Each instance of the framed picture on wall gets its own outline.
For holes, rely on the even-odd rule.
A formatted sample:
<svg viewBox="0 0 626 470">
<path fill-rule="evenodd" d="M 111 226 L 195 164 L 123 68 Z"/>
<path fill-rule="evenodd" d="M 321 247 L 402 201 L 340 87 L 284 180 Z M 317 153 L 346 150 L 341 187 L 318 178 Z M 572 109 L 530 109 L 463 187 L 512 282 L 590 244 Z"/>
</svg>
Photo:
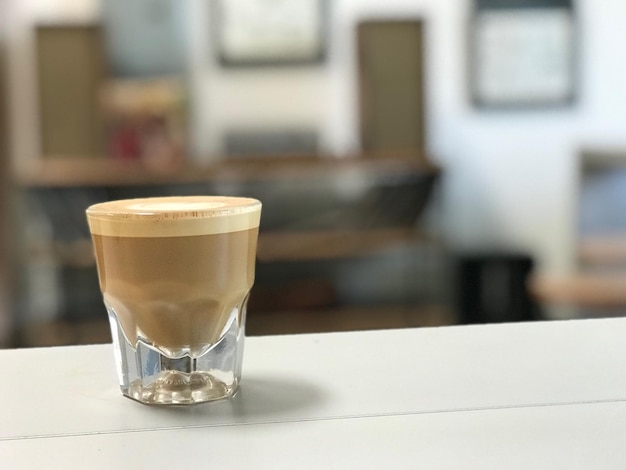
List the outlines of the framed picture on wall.
<svg viewBox="0 0 626 470">
<path fill-rule="evenodd" d="M 470 76 L 471 98 L 475 105 L 485 107 L 532 107 L 565 105 L 573 102 L 576 94 L 576 33 L 573 0 L 475 0 L 470 29 Z"/>
<path fill-rule="evenodd" d="M 214 0 L 212 14 L 215 18 L 214 24 L 217 51 L 221 63 L 226 66 L 285 65 L 312 64 L 321 62 L 324 58 L 326 45 L 326 23 L 327 5 L 326 0 Z"/>
</svg>

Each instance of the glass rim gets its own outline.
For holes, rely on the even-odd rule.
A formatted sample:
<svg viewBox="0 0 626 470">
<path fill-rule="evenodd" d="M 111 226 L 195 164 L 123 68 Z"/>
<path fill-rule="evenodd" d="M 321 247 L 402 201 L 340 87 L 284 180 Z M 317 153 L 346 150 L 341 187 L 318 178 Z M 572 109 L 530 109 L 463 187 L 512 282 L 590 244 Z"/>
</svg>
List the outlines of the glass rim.
<svg viewBox="0 0 626 470">
<path fill-rule="evenodd" d="M 95 235 L 130 237 L 155 237 L 218 234 L 251 229 L 259 226 L 262 205 L 260 201 L 252 198 L 235 196 L 164 196 L 115 200 L 94 204 L 85 209 L 91 233 Z"/>
</svg>

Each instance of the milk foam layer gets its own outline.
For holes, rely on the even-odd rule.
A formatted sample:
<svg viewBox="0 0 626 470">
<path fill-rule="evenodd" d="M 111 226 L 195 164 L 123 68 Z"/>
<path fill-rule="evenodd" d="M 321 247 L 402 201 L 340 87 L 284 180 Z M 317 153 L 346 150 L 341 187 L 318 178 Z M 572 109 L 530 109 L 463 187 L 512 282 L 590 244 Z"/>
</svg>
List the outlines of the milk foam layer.
<svg viewBox="0 0 626 470">
<path fill-rule="evenodd" d="M 217 196 L 178 196 L 120 200 L 101 203 L 90 206 L 87 210 L 88 223 L 92 234 L 107 236 L 128 237 L 163 237 L 205 235 L 227 233 L 252 229 L 259 226 L 261 207 L 261 203 L 257 200 L 249 198 Z"/>
</svg>

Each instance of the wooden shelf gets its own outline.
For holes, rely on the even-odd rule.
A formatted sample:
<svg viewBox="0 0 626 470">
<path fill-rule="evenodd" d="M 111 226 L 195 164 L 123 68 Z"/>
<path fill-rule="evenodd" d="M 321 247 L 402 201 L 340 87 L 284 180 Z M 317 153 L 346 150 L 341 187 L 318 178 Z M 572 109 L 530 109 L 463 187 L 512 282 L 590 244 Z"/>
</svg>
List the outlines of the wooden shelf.
<svg viewBox="0 0 626 470">
<path fill-rule="evenodd" d="M 328 260 L 366 256 L 380 251 L 391 246 L 424 242 L 431 239 L 428 235 L 409 228 L 390 228 L 386 229 L 339 231 L 284 232 L 272 233 L 262 233 L 259 238 L 258 255 L 259 262 Z"/>
<path fill-rule="evenodd" d="M 95 258 L 92 243 L 90 239 L 83 239 L 70 242 L 32 243 L 27 246 L 27 254 L 29 261 L 46 260 L 52 261 L 59 266 L 82 268 L 95 267 Z"/>
<path fill-rule="evenodd" d="M 296 334 L 322 332 L 384 329 L 435 326 L 443 326 L 455 324 L 456 320 L 449 309 L 435 304 L 411 307 L 388 306 L 360 308 L 339 308 L 320 310 L 307 310 L 272 312 L 259 312 L 249 311 L 246 323 L 246 336 L 256 336 L 274 334 Z M 41 347 L 65 345 L 110 343 L 111 339 L 108 321 L 103 307 L 102 318 L 76 322 L 57 320 L 32 324 L 20 331 L 18 347 Z"/>
<path fill-rule="evenodd" d="M 259 262 L 277 262 L 334 260 L 368 256 L 390 247 L 419 243 L 436 243 L 432 236 L 409 228 L 390 228 L 386 229 L 339 231 L 283 232 L 260 233 L 259 237 L 257 255 Z M 85 239 L 72 242 L 61 242 L 31 245 L 28 252 L 30 259 L 50 259 L 63 266 L 74 267 L 83 267 L 96 266 L 90 239 Z"/>
<path fill-rule="evenodd" d="M 585 238 L 580 241 L 578 252 L 580 261 L 586 265 L 600 265 L 607 266 L 626 265 L 626 235 L 620 236 L 600 236 Z"/>
<path fill-rule="evenodd" d="M 421 158 L 403 155 L 380 158 L 373 156 L 352 156 L 340 158 L 317 156 L 254 157 L 232 158 L 202 165 L 189 162 L 177 162 L 162 166 L 149 165 L 140 160 L 124 161 L 101 157 L 46 157 L 30 163 L 22 165 L 15 169 L 15 182 L 22 187 L 75 187 L 98 186 L 130 186 L 195 183 L 211 181 L 238 181 L 286 178 L 311 178 L 317 174 L 322 175 L 344 171 L 366 171 L 374 175 L 424 173 L 438 173 L 438 169 Z"/>
<path fill-rule="evenodd" d="M 568 305 L 591 310 L 599 309 L 612 310 L 616 309 L 623 310 L 626 306 L 626 272 L 607 272 L 603 273 L 583 273 L 557 277 L 538 277 L 532 280 L 530 286 L 531 293 L 540 301 L 549 304 L 555 304 Z"/>
<path fill-rule="evenodd" d="M 54 320 L 45 322 L 35 322 L 29 324 L 18 331 L 18 337 L 16 347 L 39 347 L 64 346 L 86 344 L 102 344 L 111 342 L 111 337 L 109 324 L 103 305 L 102 310 L 102 318 L 82 321 Z"/>
<path fill-rule="evenodd" d="M 427 305 L 407 307 L 386 305 L 378 307 L 350 307 L 319 310 L 308 310 L 269 312 L 250 312 L 247 319 L 246 328 L 247 334 L 251 336 L 277 334 L 315 333 L 322 332 L 422 327 L 446 326 L 458 323 L 451 310 L 439 305 Z"/>
<path fill-rule="evenodd" d="M 605 170 L 613 167 L 617 168 L 626 165 L 626 147 L 597 147 L 595 148 L 586 148 L 581 150 L 580 155 L 580 162 L 583 170 L 592 170 L 596 169 Z"/>
</svg>

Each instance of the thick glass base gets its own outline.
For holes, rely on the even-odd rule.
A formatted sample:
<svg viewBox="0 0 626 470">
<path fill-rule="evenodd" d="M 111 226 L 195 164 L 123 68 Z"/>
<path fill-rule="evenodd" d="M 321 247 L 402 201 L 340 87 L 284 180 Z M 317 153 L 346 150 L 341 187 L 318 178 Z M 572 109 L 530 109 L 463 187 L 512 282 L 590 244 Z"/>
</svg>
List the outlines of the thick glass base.
<svg viewBox="0 0 626 470">
<path fill-rule="evenodd" d="M 228 384 L 219 380 L 209 372 L 200 372 L 184 373 L 172 371 L 167 371 L 159 374 L 157 378 L 149 384 L 144 386 L 141 380 L 134 380 L 126 390 L 123 386 L 121 391 L 130 398 L 146 404 L 162 404 L 173 405 L 178 404 L 183 405 L 206 402 L 230 397 L 236 391 L 237 381 Z"/>
<path fill-rule="evenodd" d="M 200 355 L 192 355 L 186 350 L 168 351 L 151 344 L 139 335 L 135 345 L 131 344 L 124 333 L 113 309 L 108 308 L 121 391 L 125 396 L 145 404 L 158 405 L 186 405 L 228 398 L 236 392 L 240 379 L 244 337 L 243 327 L 238 323 L 239 313 L 237 308 L 233 311 L 229 322 L 219 340 Z"/>
</svg>

